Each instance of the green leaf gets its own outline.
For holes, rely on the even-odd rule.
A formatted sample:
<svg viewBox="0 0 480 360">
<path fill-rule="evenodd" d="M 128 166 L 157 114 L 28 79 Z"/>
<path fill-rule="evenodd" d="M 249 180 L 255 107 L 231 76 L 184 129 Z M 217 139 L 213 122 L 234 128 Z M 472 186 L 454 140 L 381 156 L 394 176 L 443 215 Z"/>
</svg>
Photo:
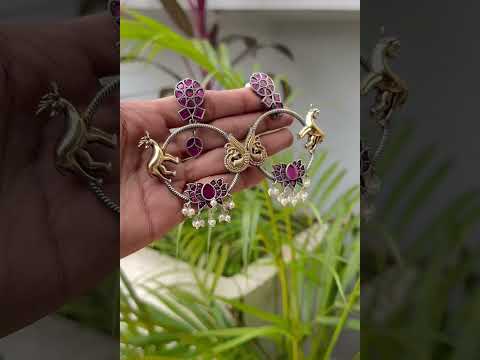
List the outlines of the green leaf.
<svg viewBox="0 0 480 360">
<path fill-rule="evenodd" d="M 176 0 L 160 0 L 164 8 L 171 18 L 175 23 L 186 35 L 191 37 L 194 35 L 193 28 L 189 18 L 182 8 Z"/>
</svg>

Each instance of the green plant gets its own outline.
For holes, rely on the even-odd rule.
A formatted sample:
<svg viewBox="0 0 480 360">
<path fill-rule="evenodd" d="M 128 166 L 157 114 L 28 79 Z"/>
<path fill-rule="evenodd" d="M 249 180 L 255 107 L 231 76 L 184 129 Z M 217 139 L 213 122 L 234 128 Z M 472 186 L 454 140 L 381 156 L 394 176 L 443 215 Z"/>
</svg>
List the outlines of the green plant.
<svg viewBox="0 0 480 360">
<path fill-rule="evenodd" d="M 162 286 L 161 274 L 156 278 L 158 290 L 148 290 L 164 307 L 155 306 L 139 299 L 132 286 L 124 276 L 121 296 L 122 348 L 124 359 L 136 359 L 140 353 L 151 359 L 178 358 L 219 359 L 269 359 L 259 338 L 273 343 L 278 358 L 301 359 L 329 359 L 341 332 L 346 328 L 359 330 L 358 313 L 360 309 L 359 300 L 359 217 L 353 212 L 358 200 L 358 188 L 354 187 L 343 195 L 323 212 L 323 218 L 319 216 L 320 210 L 310 202 L 312 213 L 305 215 L 311 223 L 326 221 L 330 226 L 322 242 L 311 251 L 307 251 L 305 247 L 311 239 L 301 245 L 295 244 L 292 226 L 294 213 L 292 209 L 276 210 L 264 191 L 254 190 L 253 194 L 261 194 L 263 198 L 251 201 L 250 205 L 256 207 L 255 202 L 262 203 L 270 213 L 263 218 L 259 213 L 256 220 L 263 225 L 257 227 L 253 237 L 258 239 L 255 246 L 263 249 L 278 269 L 282 309 L 280 314 L 267 312 L 238 300 L 229 300 L 215 296 L 215 280 L 210 288 L 197 274 L 198 294 L 187 291 L 181 285 L 170 287 Z M 226 265 L 230 247 L 229 243 L 215 239 L 221 248 L 218 252 L 218 261 L 210 261 L 207 266 L 217 277 L 222 274 Z M 243 318 L 246 314 L 258 318 L 264 325 L 246 328 Z M 324 194 L 333 180 L 314 187 L 318 194 Z M 282 255 L 287 248 L 292 260 L 288 264 Z M 242 245 L 255 243 L 252 238 L 242 238 Z M 208 242 L 208 236 L 204 236 L 203 241 Z"/>
</svg>

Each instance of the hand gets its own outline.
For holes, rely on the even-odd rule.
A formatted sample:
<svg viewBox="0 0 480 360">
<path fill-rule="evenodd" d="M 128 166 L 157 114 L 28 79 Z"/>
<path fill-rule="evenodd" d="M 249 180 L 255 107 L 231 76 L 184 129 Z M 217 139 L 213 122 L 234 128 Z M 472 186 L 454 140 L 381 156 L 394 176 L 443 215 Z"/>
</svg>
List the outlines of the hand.
<svg viewBox="0 0 480 360">
<path fill-rule="evenodd" d="M 27 25 L 0 25 L 0 292 L 0 336 L 26 325 L 55 310 L 68 299 L 92 287 L 118 266 L 118 219 L 100 204 L 81 180 L 70 174 L 60 175 L 54 165 L 54 148 L 65 132 L 62 114 L 50 119 L 47 112 L 36 118 L 35 111 L 41 97 L 48 92 L 51 80 L 57 82 L 61 95 L 69 100 L 80 110 L 84 110 L 100 87 L 98 78 L 119 74 L 118 47 L 118 28 L 109 15 L 87 17 L 62 23 L 31 26 Z M 113 97 L 92 120 L 95 125 L 111 133 L 118 132 L 118 98 Z M 109 161 L 117 158 L 112 150 L 95 149 L 94 158 Z M 110 194 L 118 194 L 118 179 L 113 176 L 114 170 L 106 191 Z"/>
<path fill-rule="evenodd" d="M 154 240 L 159 239 L 184 219 L 181 213 L 183 202 L 171 193 L 163 182 L 150 176 L 147 171 L 146 166 L 151 150 L 142 152 L 137 146 L 138 140 L 145 134 L 145 130 L 149 131 L 151 138 L 162 144 L 172 129 L 184 125 L 178 115 L 179 106 L 174 97 L 150 101 L 120 102 L 121 136 L 120 174 L 121 178 L 121 242 L 120 255 L 125 256 L 144 247 Z M 249 89 L 221 91 L 207 91 L 205 99 L 206 113 L 204 119 L 211 124 L 240 139 L 245 138 L 249 129 L 264 110 L 259 98 Z M 221 177 L 230 184 L 234 176 L 227 172 L 223 163 L 225 138 L 209 129 L 197 129 L 196 135 L 201 138 L 204 144 L 203 154 L 194 159 L 190 159 L 175 166 L 176 174 L 171 184 L 181 192 L 187 182 L 205 182 Z M 270 156 L 292 145 L 293 137 L 289 130 L 284 128 L 292 123 L 293 119 L 285 114 L 274 118 L 270 118 L 261 123 L 257 129 L 257 134 L 261 134 L 261 140 Z M 241 174 L 239 181 L 233 190 L 238 191 L 258 184 L 264 178 L 258 168 L 250 167 Z M 191 132 L 187 131 L 178 136 L 167 148 L 168 153 L 185 159 L 184 145 Z"/>
</svg>

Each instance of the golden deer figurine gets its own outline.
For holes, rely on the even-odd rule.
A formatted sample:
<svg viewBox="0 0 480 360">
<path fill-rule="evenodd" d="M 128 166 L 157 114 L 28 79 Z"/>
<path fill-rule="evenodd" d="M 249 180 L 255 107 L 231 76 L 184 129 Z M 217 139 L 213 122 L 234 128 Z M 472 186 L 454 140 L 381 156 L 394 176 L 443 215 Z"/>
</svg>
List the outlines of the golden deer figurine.
<svg viewBox="0 0 480 360">
<path fill-rule="evenodd" d="M 153 148 L 153 152 L 151 157 L 147 165 L 148 172 L 153 176 L 158 177 L 163 180 L 171 182 L 171 178 L 169 177 L 174 177 L 176 175 L 176 171 L 167 169 L 164 163 L 166 162 L 170 162 L 175 164 L 179 164 L 180 160 L 179 158 L 171 155 L 162 150 L 161 146 L 154 140 L 150 138 L 149 132 L 145 131 L 146 135 L 141 138 L 138 143 L 139 148 L 143 146 L 146 150 L 151 147 Z"/>
<path fill-rule="evenodd" d="M 303 138 L 308 135 L 308 140 L 306 144 L 305 143 L 305 148 L 312 154 L 315 150 L 316 146 L 322 142 L 325 138 L 325 134 L 318 126 L 314 121 L 319 117 L 320 111 L 318 108 L 313 108 L 308 111 L 306 118 L 306 125 L 302 128 L 298 134 L 299 138 Z"/>
</svg>

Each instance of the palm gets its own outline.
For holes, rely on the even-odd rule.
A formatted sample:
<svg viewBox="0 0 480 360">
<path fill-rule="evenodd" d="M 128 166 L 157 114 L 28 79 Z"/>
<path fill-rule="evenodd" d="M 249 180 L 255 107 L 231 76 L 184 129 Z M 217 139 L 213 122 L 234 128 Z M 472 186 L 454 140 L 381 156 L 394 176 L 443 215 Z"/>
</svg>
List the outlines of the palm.
<svg viewBox="0 0 480 360">
<path fill-rule="evenodd" d="M 61 93 L 82 110 L 99 89 L 98 78 L 118 72 L 118 60 L 115 47 L 115 30 L 109 17 L 97 16 L 69 23 L 30 28 L 26 26 L 5 26 L 1 29 L 7 40 L 3 42 L 0 81 L 0 106 L 3 115 L 0 119 L 0 230 L 2 234 L 0 242 L 0 293 L 9 295 L 0 297 L 1 309 L 9 309 L 8 313 L 1 313 L 2 323 L 0 335 L 42 316 L 58 307 L 68 298 L 95 284 L 117 265 L 117 260 L 111 250 L 118 238 L 118 224 L 112 214 L 100 206 L 82 183 L 73 176 L 61 176 L 55 169 L 53 154 L 56 143 L 64 131 L 61 116 L 50 120 L 46 116 L 34 117 L 35 110 L 42 95 L 48 91 L 50 80 L 59 83 Z M 118 127 L 113 119 L 118 110 L 113 106 L 103 108 L 94 121 L 99 126 L 111 131 Z M 94 29 L 103 31 L 104 39 L 95 38 L 102 44 L 90 45 L 86 50 L 84 41 L 92 41 L 88 36 Z M 106 159 L 113 156 L 97 148 L 95 155 Z M 107 191 L 115 193 L 113 176 Z M 103 58 L 99 63 L 95 53 Z M 80 41 L 79 34 L 87 37 Z M 39 292 L 38 283 L 43 286 Z M 100 218 L 102 226 L 97 226 Z"/>
<path fill-rule="evenodd" d="M 164 142 L 172 129 L 183 125 L 177 114 L 179 107 L 173 97 L 152 101 L 125 102 L 121 104 L 121 230 L 121 255 L 125 256 L 145 246 L 152 241 L 161 237 L 184 218 L 181 212 L 183 202 L 171 193 L 162 181 L 152 177 L 147 173 L 146 164 L 150 155 L 149 151 L 143 151 L 137 148 L 138 140 L 145 134 L 145 130 L 149 131 L 153 139 L 160 143 Z M 228 91 L 208 91 L 206 97 L 206 121 L 232 134 L 238 139 L 243 139 L 262 109 L 260 101 L 248 88 Z M 200 129 L 197 133 L 204 143 L 205 147 L 203 154 L 194 159 L 190 159 L 175 166 L 176 174 L 171 184 L 180 192 L 188 182 L 199 182 L 203 183 L 220 176 L 230 183 L 234 175 L 226 173 L 223 162 L 225 140 L 210 130 Z M 258 133 L 269 131 L 261 139 L 270 155 L 282 150 L 291 144 L 292 137 L 289 131 L 281 128 L 289 125 L 292 119 L 286 115 L 275 119 L 269 119 L 259 126 Z M 235 186 L 234 191 L 255 185 L 262 179 L 261 171 L 254 168 L 250 168 L 241 175 L 239 183 Z M 183 144 L 189 135 L 187 131 L 166 148 L 170 154 L 184 158 Z"/>
</svg>

